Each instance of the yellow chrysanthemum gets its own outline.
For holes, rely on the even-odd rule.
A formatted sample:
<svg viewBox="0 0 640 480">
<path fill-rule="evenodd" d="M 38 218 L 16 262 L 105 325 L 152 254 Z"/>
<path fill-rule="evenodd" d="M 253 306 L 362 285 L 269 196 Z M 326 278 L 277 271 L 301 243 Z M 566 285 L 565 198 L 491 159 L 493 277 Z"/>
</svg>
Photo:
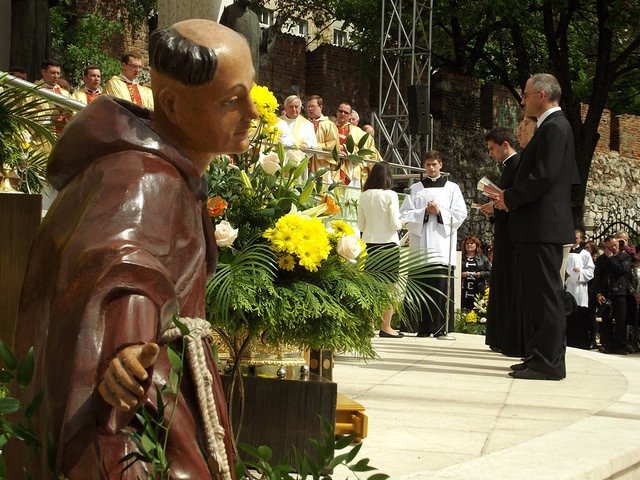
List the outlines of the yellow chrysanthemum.
<svg viewBox="0 0 640 480">
<path fill-rule="evenodd" d="M 262 120 L 266 123 L 272 125 L 276 123 L 277 119 L 275 112 L 279 105 L 274 95 L 267 87 L 254 84 L 251 90 L 251 97 Z"/>
<path fill-rule="evenodd" d="M 271 241 L 272 248 L 276 251 L 288 254 L 293 262 L 297 258 L 300 265 L 307 270 L 314 272 L 318 269 L 323 260 L 327 259 L 331 248 L 327 231 L 322 222 L 316 218 L 302 216 L 295 213 L 291 213 L 282 217 L 277 221 L 275 226 L 264 233 L 264 237 Z M 289 269 L 290 263 L 286 263 L 287 267 L 283 267 L 284 263 L 278 261 L 282 268 Z"/>
<path fill-rule="evenodd" d="M 468 323 L 476 323 L 478 318 L 477 314 L 475 311 L 471 310 L 465 317 L 465 321 Z"/>
<path fill-rule="evenodd" d="M 335 220 L 331 223 L 331 227 L 334 231 L 335 237 L 339 238 L 344 235 L 353 235 L 355 232 L 351 226 L 345 222 L 341 220 Z"/>
<path fill-rule="evenodd" d="M 278 265 L 280 269 L 291 271 L 294 269 L 295 265 L 295 261 L 294 256 L 286 254 L 288 255 L 283 255 L 278 257 Z"/>
</svg>

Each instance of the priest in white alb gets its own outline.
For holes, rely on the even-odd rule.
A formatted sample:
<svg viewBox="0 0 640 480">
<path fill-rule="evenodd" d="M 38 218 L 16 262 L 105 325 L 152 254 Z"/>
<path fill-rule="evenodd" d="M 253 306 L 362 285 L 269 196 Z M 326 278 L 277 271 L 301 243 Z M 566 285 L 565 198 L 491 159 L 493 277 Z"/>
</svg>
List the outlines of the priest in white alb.
<svg viewBox="0 0 640 480">
<path fill-rule="evenodd" d="M 427 305 L 421 305 L 420 317 L 413 322 L 412 329 L 421 337 L 433 336 L 437 337 L 453 330 L 453 271 L 456 261 L 457 231 L 467 216 L 467 208 L 458 185 L 450 181 L 441 173 L 442 159 L 440 152 L 433 150 L 425 154 L 423 165 L 427 176 L 423 180 L 412 185 L 400 208 L 400 214 L 410 234 L 410 246 L 422 248 L 428 253 L 427 259 L 437 265 L 433 278 L 426 280 L 431 288 L 425 289 L 425 293 L 434 300 Z M 445 316 L 448 312 L 448 329 L 445 325 Z M 446 276 L 451 275 L 448 286 Z"/>
</svg>

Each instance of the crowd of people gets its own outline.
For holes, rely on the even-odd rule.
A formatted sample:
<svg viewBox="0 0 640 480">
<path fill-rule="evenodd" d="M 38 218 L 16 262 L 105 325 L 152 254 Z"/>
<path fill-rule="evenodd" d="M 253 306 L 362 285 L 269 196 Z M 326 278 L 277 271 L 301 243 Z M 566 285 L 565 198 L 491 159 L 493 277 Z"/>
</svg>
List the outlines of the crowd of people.
<svg viewBox="0 0 640 480">
<path fill-rule="evenodd" d="M 564 350 L 566 344 L 583 348 L 596 348 L 596 313 L 601 311 L 602 325 L 599 334 L 601 351 L 620 354 L 637 348 L 638 312 L 638 255 L 625 238 L 610 238 L 588 255 L 582 232 L 574 231 L 569 201 L 572 185 L 579 183 L 571 129 L 559 105 L 561 90 L 556 78 L 542 73 L 530 78 L 521 99 L 525 114 L 518 128 L 518 142 L 503 128 L 493 129 L 484 136 L 489 155 L 504 167 L 496 186 L 488 189 L 489 200 L 478 208 L 496 227 L 490 260 L 484 253 L 479 239 L 471 235 L 461 242 L 462 308 L 473 309 L 476 297 L 490 284 L 486 341 L 490 348 L 506 355 L 524 358 L 511 374 L 517 378 L 561 379 L 565 377 Z M 306 98 L 306 117 L 303 113 L 303 98 L 293 94 L 284 100 L 278 123 L 283 145 L 309 153 L 311 171 L 330 166 L 324 180 L 363 189 L 358 209 L 358 222 L 365 241 L 373 248 L 388 248 L 399 243 L 397 232 L 403 226 L 408 232 L 410 245 L 426 249 L 439 269 L 429 286 L 442 294 L 432 296 L 436 308 L 425 306 L 411 328 L 417 336 L 441 336 L 453 330 L 453 288 L 452 271 L 456 268 L 457 230 L 467 217 L 467 207 L 459 187 L 442 173 L 443 155 L 435 149 L 424 154 L 425 179 L 410 186 L 401 206 L 389 180 L 391 173 L 386 163 L 363 164 L 344 160 L 338 166 L 331 153 L 335 148 L 345 160 L 348 153 L 357 153 L 359 145 L 374 160 L 380 160 L 369 124 L 358 127 L 361 119 L 350 103 L 340 102 L 332 119 L 323 114 L 324 102 L 318 94 Z M 83 85 L 71 92 L 63 86 L 60 63 L 48 59 L 42 65 L 41 87 L 89 105 L 103 93 L 151 110 L 155 107 L 152 88 L 137 82 L 143 60 L 132 53 L 121 57 L 121 74 L 108 78 L 103 87 L 100 67 L 89 65 L 83 72 Z M 379 335 L 398 338 L 404 335 L 391 327 L 392 308 L 384 316 Z M 566 317 L 567 292 L 573 297 L 575 305 Z M 14 67 L 10 73 L 25 78 L 24 68 Z M 354 149 L 347 153 L 347 138 L 352 137 Z M 61 110 L 60 129 L 66 121 Z"/>
<path fill-rule="evenodd" d="M 357 111 L 347 102 L 340 103 L 336 110 L 335 115 L 330 118 L 323 114 L 324 105 L 323 100 L 319 95 L 310 95 L 306 101 L 306 116 L 302 115 L 304 101 L 297 95 L 291 95 L 284 99 L 282 111 L 278 119 L 278 127 L 281 133 L 279 139 L 285 147 L 296 148 L 304 152 L 311 149 L 310 162 L 310 171 L 316 171 L 323 167 L 332 167 L 323 179 L 328 183 L 337 181 L 344 185 L 361 188 L 366 178 L 367 170 L 365 165 L 348 161 L 346 157 L 348 153 L 358 153 L 360 147 L 367 152 L 366 157 L 376 160 L 382 159 L 375 146 L 373 127 L 365 120 L 361 120 Z M 83 71 L 82 84 L 74 89 L 62 76 L 61 64 L 54 60 L 48 59 L 43 62 L 41 68 L 41 79 L 34 83 L 40 87 L 85 104 L 89 104 L 102 94 L 125 100 L 150 110 L 154 110 L 154 100 L 151 85 L 141 84 L 138 79 L 143 67 L 142 58 L 131 53 L 126 53 L 121 58 L 121 74 L 113 76 L 102 85 L 102 73 L 99 66 L 89 65 Z M 56 125 L 58 136 L 71 116 L 68 112 L 51 105 L 50 108 L 59 112 L 53 120 Z M 13 66 L 8 73 L 27 81 L 27 71 L 21 66 Z M 338 166 L 332 154 L 335 147 L 343 159 Z M 354 146 L 353 151 L 347 152 L 347 137 L 353 138 Z M 365 136 L 364 142 L 361 146 L 361 141 Z"/>
</svg>

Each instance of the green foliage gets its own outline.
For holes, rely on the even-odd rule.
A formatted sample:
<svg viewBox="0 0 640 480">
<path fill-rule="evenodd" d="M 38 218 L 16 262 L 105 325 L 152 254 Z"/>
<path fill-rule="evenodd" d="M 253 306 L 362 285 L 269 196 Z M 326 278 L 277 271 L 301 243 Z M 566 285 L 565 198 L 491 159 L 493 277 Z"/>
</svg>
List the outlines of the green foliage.
<svg viewBox="0 0 640 480">
<path fill-rule="evenodd" d="M 119 22 L 107 20 L 104 16 L 98 13 L 90 13 L 80 16 L 72 5 L 72 0 L 62 0 L 58 6 L 50 9 L 52 33 L 52 47 L 56 57 L 63 65 L 66 77 L 72 85 L 77 85 L 81 83 L 84 68 L 89 65 L 95 65 L 101 68 L 103 80 L 120 73 L 120 61 L 109 56 L 106 52 L 109 45 L 124 34 L 124 25 Z"/>
<path fill-rule="evenodd" d="M 309 478 L 316 480 L 333 478 L 328 472 L 340 465 L 344 465 L 359 479 L 358 473 L 369 472 L 377 469 L 369 465 L 369 458 L 364 458 L 354 462 L 356 456 L 362 447 L 362 443 L 353 446 L 347 452 L 337 455 L 335 451 L 344 450 L 353 444 L 354 434 L 336 438 L 333 428 L 324 418 L 320 417 L 324 431 L 322 440 L 309 440 L 314 448 L 314 455 L 307 452 L 301 452 L 294 448 L 294 456 L 292 465 L 285 464 L 271 465 L 272 451 L 268 446 L 253 447 L 242 444 L 238 447 L 253 459 L 249 460 L 238 459 L 235 466 L 236 478 L 240 479 L 267 480 L 301 480 Z M 368 480 L 387 480 L 389 476 L 382 473 L 377 473 L 368 477 Z"/>
<path fill-rule="evenodd" d="M 33 377 L 35 361 L 33 347 L 29 349 L 24 358 L 20 360 L 4 342 L 0 339 L 0 361 L 2 365 L 0 373 L 0 480 L 7 480 L 6 459 L 4 455 L 4 447 L 9 440 L 24 442 L 35 453 L 42 447 L 33 429 L 32 418 L 40 407 L 43 399 L 43 394 L 41 390 L 26 406 L 13 395 L 29 386 Z M 25 478 L 32 478 L 29 471 L 25 471 Z M 11 414 L 11 420 L 6 416 Z"/>
<path fill-rule="evenodd" d="M 125 430 L 127 434 L 138 449 L 122 457 L 119 462 L 127 465 L 125 471 L 137 462 L 143 462 L 149 465 L 148 480 L 169 480 L 171 476 L 171 464 L 166 455 L 169 432 L 177 404 L 184 371 L 184 359 L 186 343 L 182 340 L 180 352 L 169 346 L 167 352 L 171 367 L 169 375 L 169 382 L 161 388 L 156 385 L 156 404 L 158 409 L 157 413 L 152 413 L 142 405 L 138 409 L 135 416 L 138 425 Z M 173 322 L 184 336 L 189 334 L 188 327 L 174 317 Z"/>
<path fill-rule="evenodd" d="M 40 193 L 45 178 L 47 155 L 43 147 L 55 143 L 55 138 L 50 129 L 53 125 L 50 121 L 55 112 L 44 99 L 34 96 L 33 92 L 11 87 L 4 83 L 6 78 L 3 75 L 0 79 L 0 163 L 8 165 L 9 169 L 18 175 L 20 182 L 19 189 L 26 193 Z"/>
</svg>

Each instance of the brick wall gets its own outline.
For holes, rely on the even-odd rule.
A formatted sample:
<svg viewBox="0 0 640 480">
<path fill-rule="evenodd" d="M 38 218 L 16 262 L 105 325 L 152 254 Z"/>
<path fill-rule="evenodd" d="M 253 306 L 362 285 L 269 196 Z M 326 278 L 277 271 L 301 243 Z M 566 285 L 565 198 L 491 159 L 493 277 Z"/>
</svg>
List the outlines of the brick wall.
<svg viewBox="0 0 640 480">
<path fill-rule="evenodd" d="M 473 131 L 480 130 L 480 85 L 478 80 L 446 72 L 439 72 L 432 77 L 431 94 L 431 112 L 434 118 L 442 120 L 443 125 Z"/>
<path fill-rule="evenodd" d="M 306 51 L 305 41 L 302 37 L 286 34 L 277 34 L 271 45 L 268 53 L 265 58 L 261 58 L 258 83 L 268 86 L 274 93 L 280 103 L 288 96 L 292 94 L 301 94 L 305 91 Z"/>
<path fill-rule="evenodd" d="M 639 159 L 640 161 L 640 117 L 627 114 L 615 116 L 613 121 L 618 143 L 618 151 L 622 157 L 623 156 Z"/>
<path fill-rule="evenodd" d="M 614 126 L 612 123 L 612 119 L 610 110 L 606 109 L 603 112 L 598 129 L 600 136 L 598 143 L 596 147 L 596 152 L 607 152 L 611 150 L 618 150 L 618 139 L 617 134 L 614 134 L 613 130 Z M 581 108 L 581 114 L 584 122 L 588 109 L 588 105 L 582 103 Z"/>
<path fill-rule="evenodd" d="M 371 110 L 370 95 L 373 75 L 366 68 L 360 52 L 354 50 L 327 44 L 323 44 L 314 50 L 306 53 L 306 88 L 304 92 L 308 95 L 317 94 L 322 97 L 325 105 L 324 114 L 334 114 L 337 107 L 343 100 L 349 103 L 362 115 Z"/>
</svg>

